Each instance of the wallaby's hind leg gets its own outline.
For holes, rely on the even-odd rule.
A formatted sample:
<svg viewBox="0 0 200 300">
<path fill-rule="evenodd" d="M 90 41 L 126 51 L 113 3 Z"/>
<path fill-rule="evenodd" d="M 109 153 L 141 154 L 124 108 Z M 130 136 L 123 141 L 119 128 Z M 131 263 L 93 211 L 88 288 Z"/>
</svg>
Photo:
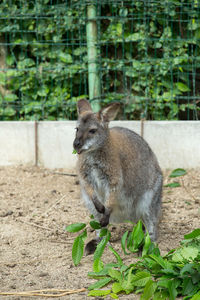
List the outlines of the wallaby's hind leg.
<svg viewBox="0 0 200 300">
<path fill-rule="evenodd" d="M 152 216 L 150 216 L 146 214 L 146 215 L 143 216 L 143 221 L 145 225 L 150 237 L 152 242 L 155 242 L 157 238 L 157 222 L 156 222 L 152 220 Z"/>
<path fill-rule="evenodd" d="M 156 241 L 157 237 L 157 228 L 161 212 L 161 189 L 157 191 L 157 192 L 154 196 L 154 198 L 149 208 L 143 213 L 142 218 L 150 237 L 153 242 Z"/>
<path fill-rule="evenodd" d="M 101 240 L 101 238 L 99 237 L 97 237 L 93 239 L 88 242 L 85 247 L 85 255 L 89 255 L 94 253 L 98 244 Z"/>
</svg>

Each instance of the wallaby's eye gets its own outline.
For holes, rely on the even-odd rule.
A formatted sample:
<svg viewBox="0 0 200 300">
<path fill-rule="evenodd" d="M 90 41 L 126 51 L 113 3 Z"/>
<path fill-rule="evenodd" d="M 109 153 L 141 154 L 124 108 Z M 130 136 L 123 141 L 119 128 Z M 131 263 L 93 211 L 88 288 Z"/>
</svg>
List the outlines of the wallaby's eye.
<svg viewBox="0 0 200 300">
<path fill-rule="evenodd" d="M 89 133 L 94 134 L 96 133 L 97 129 L 91 129 L 90 128 Z"/>
</svg>

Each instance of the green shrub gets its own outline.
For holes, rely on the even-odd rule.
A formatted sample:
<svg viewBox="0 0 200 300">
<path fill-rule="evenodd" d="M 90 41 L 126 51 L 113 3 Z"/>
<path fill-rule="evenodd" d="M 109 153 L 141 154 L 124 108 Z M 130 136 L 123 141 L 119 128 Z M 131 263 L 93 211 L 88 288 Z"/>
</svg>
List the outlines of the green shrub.
<svg viewBox="0 0 200 300">
<path fill-rule="evenodd" d="M 200 43 L 200 6 L 197 0 L 180 1 L 169 0 L 165 1 L 123 1 L 123 5 L 118 1 L 106 1 L 94 2 L 97 9 L 97 24 L 98 30 L 97 39 L 99 74 L 101 79 L 102 105 L 118 100 L 124 104 L 122 118 L 129 119 L 139 119 L 144 118 L 156 120 L 172 119 L 198 119 L 200 108 L 199 95 Z M 57 0 L 34 1 L 2 0 L 0 4 L 0 34 L 1 52 L 7 52 L 0 62 L 0 120 L 35 120 L 76 119 L 76 107 L 77 97 L 88 97 L 88 64 L 86 34 L 87 14 L 87 5 L 92 1 L 80 0 L 73 1 Z"/>
</svg>

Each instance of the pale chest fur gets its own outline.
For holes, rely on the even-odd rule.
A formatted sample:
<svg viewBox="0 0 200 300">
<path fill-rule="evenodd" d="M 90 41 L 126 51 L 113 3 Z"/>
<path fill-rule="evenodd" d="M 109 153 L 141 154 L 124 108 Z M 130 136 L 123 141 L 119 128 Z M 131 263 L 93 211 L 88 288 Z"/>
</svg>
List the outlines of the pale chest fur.
<svg viewBox="0 0 200 300">
<path fill-rule="evenodd" d="M 110 178 L 109 174 L 105 171 L 105 165 L 103 165 L 101 161 L 92 159 L 91 157 L 83 161 L 79 162 L 79 167 L 82 185 L 84 183 L 89 185 L 93 188 L 94 192 L 100 199 L 103 203 L 105 202 L 110 192 L 111 187 L 110 186 Z"/>
</svg>

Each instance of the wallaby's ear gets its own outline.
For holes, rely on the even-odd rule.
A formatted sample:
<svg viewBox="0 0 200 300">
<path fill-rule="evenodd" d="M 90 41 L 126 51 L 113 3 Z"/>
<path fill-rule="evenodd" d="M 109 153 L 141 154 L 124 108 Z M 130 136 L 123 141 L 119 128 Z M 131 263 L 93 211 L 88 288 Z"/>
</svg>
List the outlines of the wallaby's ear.
<svg viewBox="0 0 200 300">
<path fill-rule="evenodd" d="M 88 111 L 92 111 L 92 109 L 90 103 L 85 99 L 80 99 L 77 104 L 77 109 L 78 115 L 82 114 L 84 112 Z"/>
<path fill-rule="evenodd" d="M 113 103 L 109 105 L 104 108 L 101 109 L 98 114 L 98 118 L 102 121 L 107 123 L 111 121 L 112 120 L 114 120 L 117 115 L 117 114 L 119 111 L 120 107 L 120 103 Z"/>
</svg>

